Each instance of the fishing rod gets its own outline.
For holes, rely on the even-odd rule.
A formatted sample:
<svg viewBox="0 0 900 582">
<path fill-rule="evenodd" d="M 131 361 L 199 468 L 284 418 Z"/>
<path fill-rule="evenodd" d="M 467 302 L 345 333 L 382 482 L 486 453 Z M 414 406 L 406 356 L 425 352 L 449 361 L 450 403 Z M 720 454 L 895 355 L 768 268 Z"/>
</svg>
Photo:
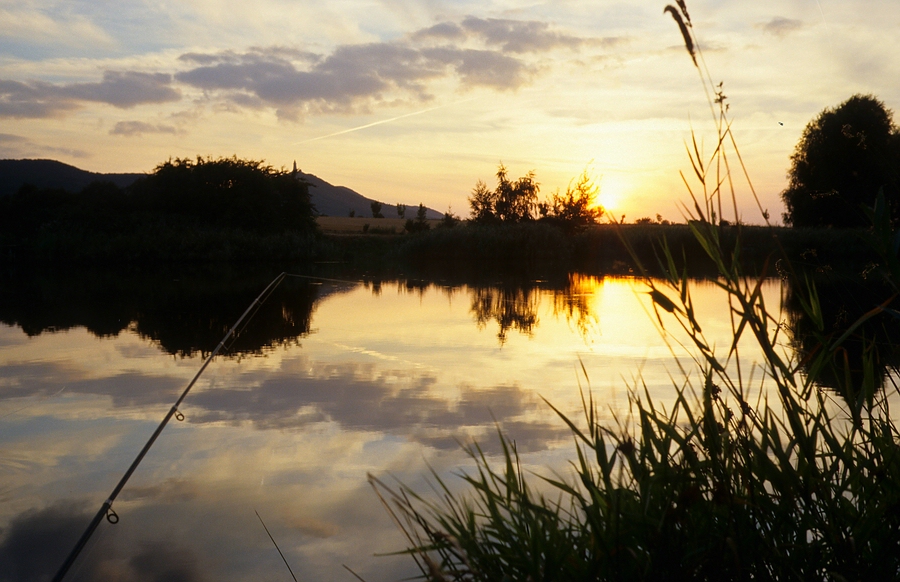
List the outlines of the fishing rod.
<svg viewBox="0 0 900 582">
<path fill-rule="evenodd" d="M 61 582 L 81 552 L 104 517 L 112 524 L 118 523 L 119 517 L 112 508 L 113 503 L 149 450 L 173 416 L 182 421 L 185 416 L 177 409 L 211 361 L 225 345 L 226 341 L 234 335 L 237 329 L 248 315 L 258 306 L 262 304 L 288 274 L 283 272 L 276 277 L 269 284 L 250 305 L 225 335 L 216 347 L 206 359 L 196 374 L 176 401 L 121 479 L 113 490 L 109 497 L 103 504 L 54 577 L 52 582 Z"/>
</svg>

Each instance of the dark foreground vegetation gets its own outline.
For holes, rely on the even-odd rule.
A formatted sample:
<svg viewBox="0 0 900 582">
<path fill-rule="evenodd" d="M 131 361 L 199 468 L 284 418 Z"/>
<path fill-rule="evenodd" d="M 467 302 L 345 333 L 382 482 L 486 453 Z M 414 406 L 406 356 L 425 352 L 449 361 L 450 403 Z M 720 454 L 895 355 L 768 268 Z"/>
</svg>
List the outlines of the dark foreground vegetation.
<svg viewBox="0 0 900 582">
<path fill-rule="evenodd" d="M 671 242 L 656 254 L 664 279 L 651 278 L 640 252 L 623 232 L 621 244 L 630 251 L 630 267 L 645 280 L 660 326 L 684 334 L 689 365 L 677 364 L 684 376 L 673 378 L 674 406 L 663 410 L 638 380 L 630 392 L 628 416 L 605 422 L 588 388 L 583 393 L 584 419 L 558 415 L 571 431 L 574 443 L 572 472 L 535 474 L 523 471 L 513 435 L 499 434 L 503 455 L 496 461 L 475 444 L 467 446 L 476 468 L 460 475 L 467 487 L 461 494 L 435 474 L 435 495 L 423 495 L 411 487 L 370 476 L 370 483 L 407 540 L 407 551 L 420 567 L 423 579 L 435 581 L 756 580 L 895 580 L 900 578 L 900 431 L 889 403 L 897 399 L 896 365 L 881 366 L 896 350 L 900 280 L 897 234 L 885 190 L 873 195 L 866 214 L 871 234 L 869 304 L 862 313 L 832 317 L 814 277 L 768 236 L 770 258 L 749 273 L 741 259 L 759 243 L 751 229 L 737 228 L 728 238 L 717 211 L 733 192 L 730 179 L 718 180 L 717 169 L 741 164 L 721 90 L 705 73 L 686 6 L 682 0 L 665 8 L 677 23 L 715 111 L 719 146 L 709 160 L 690 152 L 698 183 L 689 230 L 731 306 L 733 344 L 714 347 L 706 338 L 691 297 L 691 283 L 679 261 L 692 261 Z M 803 326 L 781 320 L 777 307 L 766 305 L 760 286 L 773 272 L 789 280 Z"/>
</svg>

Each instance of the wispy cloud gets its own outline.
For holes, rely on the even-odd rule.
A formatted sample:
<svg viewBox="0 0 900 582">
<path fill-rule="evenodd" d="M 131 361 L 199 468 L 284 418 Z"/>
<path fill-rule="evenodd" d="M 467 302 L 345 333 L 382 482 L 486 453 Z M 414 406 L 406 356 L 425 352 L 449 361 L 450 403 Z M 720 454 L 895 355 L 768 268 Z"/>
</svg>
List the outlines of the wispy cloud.
<svg viewBox="0 0 900 582">
<path fill-rule="evenodd" d="M 458 23 L 447 21 L 414 32 L 410 37 L 417 42 L 440 42 L 451 41 L 455 43 L 470 42 L 480 43 L 487 47 L 499 49 L 505 53 L 521 54 L 530 53 L 543 53 L 558 49 L 576 50 L 590 46 L 612 46 L 623 41 L 621 37 L 584 37 L 573 35 L 554 29 L 548 22 L 533 20 L 521 20 L 468 17 Z"/>
<path fill-rule="evenodd" d="M 171 134 L 175 135 L 183 132 L 174 126 L 162 124 L 154 124 L 138 121 L 120 121 L 109 131 L 110 135 L 119 135 L 128 137 L 139 136 L 146 133 Z"/>
<path fill-rule="evenodd" d="M 28 138 L 21 136 L 12 134 L 0 133 L 0 158 L 11 159 L 19 158 L 40 157 L 51 155 L 62 155 L 77 158 L 86 158 L 91 155 L 87 152 L 80 149 L 40 144 L 35 142 Z"/>
<path fill-rule="evenodd" d="M 798 20 L 781 17 L 776 17 L 767 22 L 756 25 L 765 32 L 778 37 L 782 37 L 802 29 L 804 25 L 802 21 Z"/>
<path fill-rule="evenodd" d="M 9 4 L 0 8 L 0 37 L 9 40 L 13 39 L 33 42 L 50 43 L 56 45 L 113 45 L 111 36 L 84 15 L 68 14 L 64 11 L 43 11 L 24 2 L 25 6 Z"/>
</svg>

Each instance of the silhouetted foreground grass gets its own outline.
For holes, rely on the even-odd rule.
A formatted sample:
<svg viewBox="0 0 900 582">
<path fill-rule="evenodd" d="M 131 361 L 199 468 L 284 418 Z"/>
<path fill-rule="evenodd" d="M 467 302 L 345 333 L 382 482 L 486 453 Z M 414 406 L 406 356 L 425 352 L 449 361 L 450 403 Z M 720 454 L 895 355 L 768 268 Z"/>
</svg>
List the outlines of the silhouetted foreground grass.
<svg viewBox="0 0 900 582">
<path fill-rule="evenodd" d="M 495 463 L 474 443 L 467 448 L 476 465 L 474 472 L 459 474 L 469 487 L 458 494 L 435 473 L 438 497 L 423 496 L 408 486 L 369 479 L 408 542 L 407 551 L 419 564 L 424 579 L 439 581 L 550 580 L 837 580 L 896 579 L 900 574 L 900 434 L 890 408 L 897 386 L 881 383 L 871 354 L 872 344 L 851 364 L 840 354 L 859 323 L 848 322 L 837 332 L 824 324 L 815 285 L 781 256 L 785 275 L 800 283 L 798 299 L 818 344 L 801 358 L 789 349 L 791 335 L 759 291 L 766 272 L 751 278 L 734 256 L 744 254 L 746 229 L 731 241 L 719 224 L 701 215 L 690 231 L 718 274 L 717 283 L 730 299 L 734 344 L 715 348 L 705 338 L 691 299 L 691 283 L 678 264 L 672 242 L 659 253 L 664 282 L 649 277 L 635 245 L 631 263 L 638 276 L 644 277 L 661 323 L 686 333 L 694 368 L 673 381 L 674 407 L 663 411 L 638 384 L 630 391 L 630 415 L 611 424 L 602 422 L 591 394 L 584 395 L 584 421 L 559 416 L 570 428 L 575 442 L 572 474 L 525 475 L 521 469 L 513 435 L 500 435 L 504 456 Z M 763 362 L 752 372 L 737 343 L 741 337 L 752 337 Z M 626 249 L 646 235 L 647 230 L 621 229 L 621 243 Z M 818 377 L 842 383 L 835 391 L 819 386 Z"/>
<path fill-rule="evenodd" d="M 673 379 L 674 406 L 664 411 L 639 381 L 630 390 L 628 415 L 604 423 L 591 394 L 582 394 L 584 421 L 557 412 L 574 437 L 573 470 L 566 474 L 526 475 L 521 469 L 513 435 L 499 434 L 504 455 L 494 462 L 475 443 L 467 447 L 476 469 L 459 475 L 468 487 L 459 494 L 435 473 L 435 496 L 424 496 L 405 484 L 388 484 L 372 475 L 369 482 L 406 538 L 406 552 L 417 562 L 423 579 L 435 581 L 473 581 L 890 580 L 900 579 L 900 434 L 890 404 L 898 399 L 895 368 L 884 383 L 874 355 L 884 347 L 860 330 L 877 315 L 900 318 L 893 304 L 900 288 L 900 262 L 883 195 L 872 210 L 872 251 L 840 248 L 855 240 L 828 230 L 793 239 L 782 228 L 738 228 L 722 225 L 721 208 L 737 208 L 730 170 L 740 158 L 721 89 L 708 79 L 683 0 L 664 9 L 675 18 L 714 110 L 719 146 L 708 160 L 689 150 L 698 185 L 689 187 L 695 204 L 688 228 L 667 229 L 664 243 L 642 228 L 595 229 L 580 234 L 590 251 L 615 247 L 606 237 L 618 235 L 634 272 L 644 280 L 661 327 L 679 330 L 690 364 L 672 362 L 684 375 Z M 870 256 L 874 262 L 866 272 L 884 284 L 882 301 L 854 320 L 826 323 L 814 279 L 792 260 L 829 261 L 835 257 Z M 729 300 L 732 342 L 718 347 L 707 340 L 693 303 L 686 266 L 700 260 Z M 766 277 L 776 273 L 791 280 L 795 299 L 807 323 L 804 354 L 792 351 L 794 329 L 783 323 L 779 309 L 766 305 L 761 288 Z M 847 350 L 847 341 L 859 335 L 865 349 Z M 652 263 L 665 277 L 661 280 L 649 276 Z M 514 246 L 518 233 L 495 244 Z M 472 235 L 490 242 L 493 232 Z M 464 252 L 484 252 L 467 245 Z"/>
</svg>

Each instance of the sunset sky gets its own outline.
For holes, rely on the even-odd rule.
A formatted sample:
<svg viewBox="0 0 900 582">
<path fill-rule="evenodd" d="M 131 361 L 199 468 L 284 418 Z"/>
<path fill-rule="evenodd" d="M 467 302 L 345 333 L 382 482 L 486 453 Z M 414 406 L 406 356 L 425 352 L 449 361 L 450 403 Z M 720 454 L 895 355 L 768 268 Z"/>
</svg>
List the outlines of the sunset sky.
<svg viewBox="0 0 900 582">
<path fill-rule="evenodd" d="M 97 172 L 147 172 L 169 157 L 232 156 L 261 159 L 278 168 L 296 163 L 304 171 L 387 203 L 419 204 L 467 215 L 467 196 L 478 178 L 490 184 L 501 160 L 515 178 L 533 169 L 546 196 L 588 168 L 600 182 L 601 200 L 617 217 L 662 216 L 680 221 L 688 197 L 678 171 L 690 169 L 684 146 L 692 128 L 712 144 L 709 106 L 674 21 L 663 13 L 665 1 L 365 0 L 145 1 L 129 0 L 0 0 L 0 158 L 53 158 Z M 687 3 L 704 56 L 715 83 L 723 80 L 739 145 L 763 205 L 777 219 L 790 155 L 806 123 L 825 107 L 833 107 L 855 93 L 873 93 L 892 109 L 900 107 L 900 4 L 895 0 L 714 0 Z M 741 218 L 760 223 L 759 212 L 745 195 Z"/>
</svg>

